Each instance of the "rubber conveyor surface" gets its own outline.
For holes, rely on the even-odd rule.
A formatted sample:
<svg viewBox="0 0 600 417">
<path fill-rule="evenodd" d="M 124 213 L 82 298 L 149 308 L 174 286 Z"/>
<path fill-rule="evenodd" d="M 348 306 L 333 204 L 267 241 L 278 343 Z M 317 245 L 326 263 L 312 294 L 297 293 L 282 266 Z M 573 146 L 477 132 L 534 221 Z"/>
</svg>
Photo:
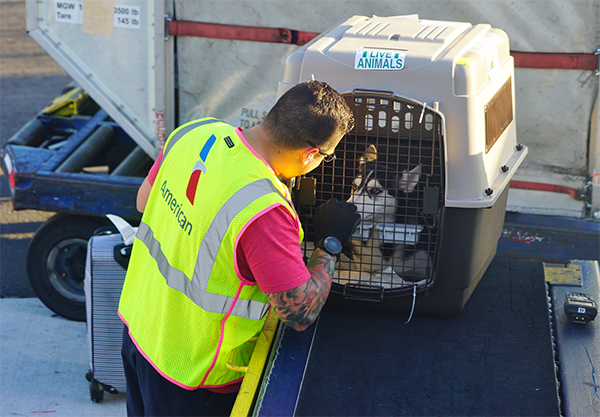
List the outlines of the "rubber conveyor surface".
<svg viewBox="0 0 600 417">
<path fill-rule="evenodd" d="M 556 416 L 560 415 L 550 329 L 547 292 L 542 263 L 501 259 L 495 258 L 460 315 L 453 319 L 415 317 L 406 325 L 407 316 L 389 315 L 325 309 L 319 320 L 296 409 L 296 416 L 385 415 L 451 415 Z"/>
</svg>

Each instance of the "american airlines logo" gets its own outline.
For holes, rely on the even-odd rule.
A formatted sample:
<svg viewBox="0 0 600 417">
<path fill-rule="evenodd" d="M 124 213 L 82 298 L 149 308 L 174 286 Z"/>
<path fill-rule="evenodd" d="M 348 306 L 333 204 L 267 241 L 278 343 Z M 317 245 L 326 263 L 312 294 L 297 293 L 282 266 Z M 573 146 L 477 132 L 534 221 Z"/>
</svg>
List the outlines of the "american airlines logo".
<svg viewBox="0 0 600 417">
<path fill-rule="evenodd" d="M 197 187 L 201 174 L 206 171 L 205 162 L 210 151 L 216 140 L 216 136 L 213 134 L 207 141 L 204 145 L 199 155 L 199 160 L 195 164 L 191 173 L 186 190 L 186 195 L 190 203 L 194 205 L 195 196 Z"/>
</svg>

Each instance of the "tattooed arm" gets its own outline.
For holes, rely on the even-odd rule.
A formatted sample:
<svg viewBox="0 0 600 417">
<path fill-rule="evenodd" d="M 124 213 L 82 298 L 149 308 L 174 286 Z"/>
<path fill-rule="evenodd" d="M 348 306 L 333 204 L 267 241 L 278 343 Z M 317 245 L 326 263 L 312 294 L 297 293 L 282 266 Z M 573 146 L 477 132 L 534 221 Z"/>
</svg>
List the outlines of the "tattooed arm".
<svg viewBox="0 0 600 417">
<path fill-rule="evenodd" d="M 304 330 L 314 322 L 321 311 L 329 294 L 332 282 L 332 276 L 335 266 L 336 258 L 320 248 L 316 248 L 307 266 L 311 276 L 306 283 L 290 290 L 273 293 L 265 293 L 273 309 L 284 324 L 299 331 Z M 334 237 L 343 245 L 350 237 L 360 222 L 361 218 L 356 212 L 356 206 L 344 202 L 333 198 L 317 207 L 313 216 L 313 222 L 315 233 L 315 243 L 326 237 Z"/>
<path fill-rule="evenodd" d="M 331 286 L 332 280 L 332 276 L 335 266 L 336 258 L 321 249 L 317 248 L 308 263 L 308 267 L 311 277 L 307 282 L 295 288 L 285 291 L 273 293 L 265 293 L 273 309 L 283 323 L 288 326 L 293 328 L 298 331 L 302 331 L 309 327 L 316 319 L 327 299 Z"/>
</svg>

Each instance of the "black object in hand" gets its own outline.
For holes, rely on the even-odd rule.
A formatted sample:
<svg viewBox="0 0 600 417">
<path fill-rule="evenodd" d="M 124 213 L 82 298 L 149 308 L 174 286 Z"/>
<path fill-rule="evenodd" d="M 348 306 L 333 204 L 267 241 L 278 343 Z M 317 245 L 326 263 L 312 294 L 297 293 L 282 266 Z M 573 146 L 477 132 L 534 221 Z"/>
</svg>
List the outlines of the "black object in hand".
<svg viewBox="0 0 600 417">
<path fill-rule="evenodd" d="M 577 293 L 566 293 L 564 308 L 565 313 L 572 322 L 577 323 L 585 324 L 595 319 L 597 312 L 597 307 L 595 302 L 591 296 L 587 294 Z"/>
<path fill-rule="evenodd" d="M 330 236 L 336 237 L 340 241 L 342 245 L 346 243 L 350 237 L 354 232 L 360 223 L 361 219 L 360 215 L 356 211 L 357 207 L 344 201 L 339 201 L 333 198 L 317 207 L 313 216 L 313 220 L 315 235 L 315 243 L 321 239 Z"/>
</svg>

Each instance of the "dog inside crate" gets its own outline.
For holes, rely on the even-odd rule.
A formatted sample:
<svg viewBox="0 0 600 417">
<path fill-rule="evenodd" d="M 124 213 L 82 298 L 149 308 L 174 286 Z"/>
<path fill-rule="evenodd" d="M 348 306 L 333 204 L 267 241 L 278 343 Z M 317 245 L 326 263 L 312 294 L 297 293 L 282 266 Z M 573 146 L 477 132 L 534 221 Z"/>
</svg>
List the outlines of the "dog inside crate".
<svg viewBox="0 0 600 417">
<path fill-rule="evenodd" d="M 338 285 L 366 289 L 384 289 L 389 294 L 400 294 L 411 292 L 416 284 L 421 289 L 429 288 L 433 283 L 442 206 L 442 174 L 441 117 L 431 110 L 426 111 L 413 102 L 395 97 L 382 99 L 351 96 L 346 98 L 355 114 L 356 125 L 353 131 L 344 137 L 336 149 L 337 158 L 333 163 L 323 164 L 309 175 L 316 185 L 314 205 L 298 204 L 298 210 L 307 231 L 312 230 L 311 217 L 315 207 L 331 198 L 347 201 L 356 206 L 361 218 L 361 224 L 345 247 L 340 261 L 336 266 L 333 282 Z M 307 233 L 304 246 L 305 256 L 310 258 L 313 248 L 314 237 Z"/>
</svg>

